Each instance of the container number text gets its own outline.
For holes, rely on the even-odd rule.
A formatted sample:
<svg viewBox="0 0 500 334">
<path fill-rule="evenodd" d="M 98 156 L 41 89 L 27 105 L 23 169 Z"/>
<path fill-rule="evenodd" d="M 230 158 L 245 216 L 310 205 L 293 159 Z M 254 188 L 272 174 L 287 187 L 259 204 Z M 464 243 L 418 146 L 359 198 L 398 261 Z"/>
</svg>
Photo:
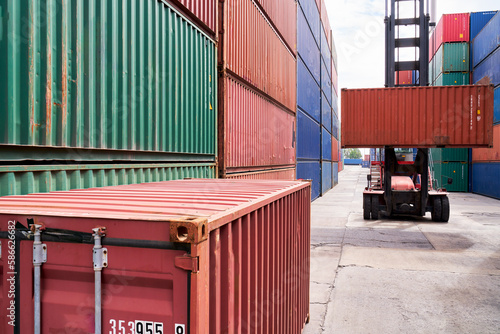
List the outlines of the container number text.
<svg viewBox="0 0 500 334">
<path fill-rule="evenodd" d="M 109 323 L 111 327 L 109 334 L 164 334 L 163 323 L 159 322 L 141 321 L 137 320 L 133 321 L 118 320 L 114 319 L 110 319 Z M 181 333 L 185 333 L 183 330 Z"/>
</svg>

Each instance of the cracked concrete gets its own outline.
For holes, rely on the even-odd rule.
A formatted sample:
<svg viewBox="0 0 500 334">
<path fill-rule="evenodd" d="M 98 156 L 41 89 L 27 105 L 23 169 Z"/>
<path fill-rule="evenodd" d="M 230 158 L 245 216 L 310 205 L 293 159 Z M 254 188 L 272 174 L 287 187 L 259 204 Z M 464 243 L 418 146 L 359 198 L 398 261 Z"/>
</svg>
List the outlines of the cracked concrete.
<svg viewBox="0 0 500 334">
<path fill-rule="evenodd" d="M 500 241 L 500 201 L 473 194 L 450 193 L 451 213 L 449 224 L 431 222 L 430 214 L 422 218 L 399 218 L 395 220 L 382 219 L 365 221 L 362 217 L 362 191 L 365 186 L 367 170 L 356 166 L 348 166 L 339 175 L 339 185 L 312 204 L 311 249 L 310 322 L 304 327 L 304 333 L 500 333 Z"/>
</svg>

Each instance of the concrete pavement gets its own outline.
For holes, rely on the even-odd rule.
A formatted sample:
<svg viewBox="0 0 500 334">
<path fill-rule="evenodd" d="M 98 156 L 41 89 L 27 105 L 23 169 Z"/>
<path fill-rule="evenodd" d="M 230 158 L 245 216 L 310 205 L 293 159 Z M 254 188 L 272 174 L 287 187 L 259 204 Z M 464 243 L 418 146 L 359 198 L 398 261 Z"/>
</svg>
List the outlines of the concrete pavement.
<svg viewBox="0 0 500 334">
<path fill-rule="evenodd" d="M 310 323 L 305 326 L 304 333 L 477 333 L 500 333 L 500 201 L 474 194 L 450 193 L 451 214 L 449 224 L 431 222 L 430 213 L 422 218 L 407 218 L 399 220 L 362 220 L 362 193 L 366 183 L 367 170 L 357 166 L 348 166 L 339 175 L 339 184 L 323 197 L 312 203 L 310 313 Z"/>
</svg>

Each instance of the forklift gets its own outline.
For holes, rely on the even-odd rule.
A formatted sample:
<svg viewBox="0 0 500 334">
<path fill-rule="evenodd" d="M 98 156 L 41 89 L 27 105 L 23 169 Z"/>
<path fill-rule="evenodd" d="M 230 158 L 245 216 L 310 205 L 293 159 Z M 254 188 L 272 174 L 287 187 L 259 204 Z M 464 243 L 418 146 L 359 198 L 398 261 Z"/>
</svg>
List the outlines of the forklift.
<svg viewBox="0 0 500 334">
<path fill-rule="evenodd" d="M 400 215 L 425 217 L 426 212 L 431 212 L 432 220 L 436 222 L 448 222 L 450 213 L 448 194 L 445 189 L 434 189 L 429 164 L 429 148 L 418 148 L 414 161 L 404 161 L 396 151 L 396 147 L 388 146 L 383 148 L 385 155 L 383 161 L 371 163 L 370 173 L 367 177 L 368 184 L 363 193 L 363 219 L 378 219 L 380 214 L 392 217 Z M 424 0 L 386 0 L 386 9 L 385 22 L 386 60 L 385 87 L 399 87 L 428 86 L 429 29 L 431 25 L 428 4 L 427 6 L 427 15 L 424 10 Z M 399 61 L 399 48 L 415 48 L 415 61 Z M 406 4 L 410 3 L 414 5 L 413 17 L 400 18 L 400 5 L 403 1 Z M 399 84 L 398 76 L 400 71 L 413 71 L 414 77 L 413 83 Z M 413 26 L 416 34 L 412 37 L 400 38 L 399 30 L 403 26 Z M 448 179 L 448 183 L 452 183 L 452 179 Z"/>
</svg>

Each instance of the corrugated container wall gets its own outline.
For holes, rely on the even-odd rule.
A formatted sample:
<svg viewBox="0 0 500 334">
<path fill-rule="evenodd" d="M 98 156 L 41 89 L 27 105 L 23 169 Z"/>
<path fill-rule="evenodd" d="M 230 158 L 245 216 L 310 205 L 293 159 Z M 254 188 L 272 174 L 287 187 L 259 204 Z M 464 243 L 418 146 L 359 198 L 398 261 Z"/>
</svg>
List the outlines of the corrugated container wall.
<svg viewBox="0 0 500 334">
<path fill-rule="evenodd" d="M 297 106 L 308 114 L 319 123 L 321 120 L 321 90 L 319 86 L 313 78 L 311 74 L 306 66 L 299 57 L 297 63 L 297 89 L 298 93 L 297 98 Z"/>
<path fill-rule="evenodd" d="M 485 163 L 477 162 L 473 162 L 472 167 L 472 191 L 479 194 L 495 198 L 500 200 L 500 162 Z"/>
<path fill-rule="evenodd" d="M 317 198 L 321 195 L 321 176 L 322 178 L 321 169 L 321 164 L 319 160 L 314 161 L 297 161 L 297 178 L 305 180 L 311 180 L 311 200 L 315 200 Z"/>
<path fill-rule="evenodd" d="M 395 76 L 395 82 L 399 85 L 411 85 L 413 81 L 413 75 L 412 71 L 396 71 Z"/>
<path fill-rule="evenodd" d="M 363 89 L 342 90 L 342 142 L 343 148 L 360 147 L 382 147 L 386 146 L 399 147 L 490 147 L 493 143 L 493 87 L 489 85 L 478 85 L 476 86 L 455 86 L 399 88 Z M 412 127 L 402 127 L 401 124 L 412 124 Z M 366 110 L 372 111 L 367 115 Z"/>
<path fill-rule="evenodd" d="M 297 13 L 297 44 L 298 56 L 297 58 L 302 60 L 319 86 L 320 82 L 321 68 L 321 61 L 320 56 L 321 52 L 318 45 L 314 39 L 313 34 L 310 27 L 311 23 L 306 17 L 301 6 L 298 6 Z M 309 2 L 312 0 L 304 0 Z"/>
<path fill-rule="evenodd" d="M 468 72 L 453 72 L 449 73 L 442 73 L 435 79 L 434 86 L 440 86 L 461 85 L 469 85 L 470 79 L 470 73 Z"/>
<path fill-rule="evenodd" d="M 444 188 L 448 191 L 453 192 L 468 192 L 468 162 L 439 162 L 434 164 L 434 172 L 435 170 L 434 178 L 436 179 L 438 188 Z M 448 177 L 452 179 L 452 184 L 447 184 Z"/>
<path fill-rule="evenodd" d="M 297 159 L 312 159 L 319 160 L 321 157 L 321 125 L 316 122 L 312 119 L 306 114 L 299 109 L 297 113 Z M 298 171 L 298 176 L 300 179 L 300 175 Z"/>
<path fill-rule="evenodd" d="M 500 125 L 493 125 L 493 148 L 483 148 L 473 149 L 472 158 L 472 162 L 495 162 L 500 161 Z"/>
<path fill-rule="evenodd" d="M 332 163 L 328 161 L 327 162 L 323 161 L 322 164 L 322 175 L 321 188 L 322 195 L 323 195 L 330 190 L 333 186 L 333 179 L 332 181 L 333 174 L 332 167 Z"/>
<path fill-rule="evenodd" d="M 226 175 L 226 179 L 235 179 L 258 180 L 296 180 L 296 171 L 295 166 L 292 168 L 282 168 L 261 170 L 248 172 L 238 173 Z"/>
<path fill-rule="evenodd" d="M 474 68 L 473 75 L 473 79 L 474 83 L 490 83 L 496 86 L 500 85 L 500 48 L 497 48 L 494 52 L 484 59 L 479 65 Z"/>
<path fill-rule="evenodd" d="M 0 139 L 3 144 L 28 146 L 25 160 L 43 149 L 48 159 L 64 159 L 66 151 L 57 150 L 47 151 L 49 147 L 103 149 L 112 156 L 111 150 L 127 150 L 169 153 L 215 154 L 215 125 L 216 91 L 215 43 L 170 7 L 160 2 L 152 0 L 136 2 L 122 1 L 114 7 L 109 6 L 109 2 L 100 2 L 98 9 L 88 3 L 58 2 L 46 7 L 32 0 L 25 4 L 12 0 L 3 0 L 4 16 L 9 18 L 5 25 L 4 35 L 11 37 L 1 39 L 1 76 L 0 103 L 5 109 L 5 120 L 0 127 Z M 152 160 L 179 160 L 179 155 L 158 154 Z M 86 160 L 83 154 L 77 160 Z M 51 19 L 53 14 L 58 16 L 56 20 Z M 182 70 L 182 76 L 175 73 Z"/>
<path fill-rule="evenodd" d="M 434 162 L 446 162 L 450 161 L 457 162 L 467 162 L 469 159 L 469 148 L 461 148 L 457 149 L 451 148 L 453 149 L 432 149 L 430 150 L 432 158 Z"/>
<path fill-rule="evenodd" d="M 111 333 L 120 326 L 124 330 L 138 333 L 154 326 L 157 333 L 160 328 L 166 333 L 181 333 L 266 332 L 300 334 L 309 316 L 310 241 L 310 183 L 290 181 L 184 180 L 167 182 L 0 198 L 0 239 L 8 238 L 8 220 L 16 221 L 16 249 L 20 258 L 16 262 L 16 298 L 6 296 L 9 286 L 2 281 L 2 293 L 6 303 L 12 301 L 17 315 L 15 327 L 8 324 L 5 316 L 0 325 L 0 331 L 5 334 L 32 332 L 34 327 L 33 276 L 33 235 L 28 228 L 30 223 L 43 224 L 42 238 L 47 260 L 40 266 L 41 304 L 41 333 L 78 332 L 92 333 L 96 332 L 94 295 L 101 287 L 102 295 L 101 311 L 102 333 Z M 94 236 L 101 235 L 104 255 L 109 255 L 100 273 L 101 280 L 94 280 Z M 7 253 L 7 242 L 2 242 L 2 255 Z M 7 261 L 3 261 L 3 273 L 8 272 Z"/>
<path fill-rule="evenodd" d="M 188 12 L 192 14 L 195 19 L 199 20 L 202 24 L 208 28 L 211 35 L 215 35 L 217 27 L 217 0 L 173 0 L 180 2 L 183 8 L 187 9 Z"/>
<path fill-rule="evenodd" d="M 435 77 L 444 72 L 469 72 L 469 43 L 444 43 L 438 50 L 434 58 L 435 63 L 436 61 L 435 70 Z"/>
<path fill-rule="evenodd" d="M 473 41 L 474 39 L 489 21 L 495 16 L 498 11 L 486 11 L 484 12 L 474 12 L 470 14 L 470 40 Z"/>
<path fill-rule="evenodd" d="M 473 66 L 475 67 L 490 54 L 500 46 L 500 16 L 498 12 L 484 27 L 476 37 L 473 41 Z"/>
</svg>

